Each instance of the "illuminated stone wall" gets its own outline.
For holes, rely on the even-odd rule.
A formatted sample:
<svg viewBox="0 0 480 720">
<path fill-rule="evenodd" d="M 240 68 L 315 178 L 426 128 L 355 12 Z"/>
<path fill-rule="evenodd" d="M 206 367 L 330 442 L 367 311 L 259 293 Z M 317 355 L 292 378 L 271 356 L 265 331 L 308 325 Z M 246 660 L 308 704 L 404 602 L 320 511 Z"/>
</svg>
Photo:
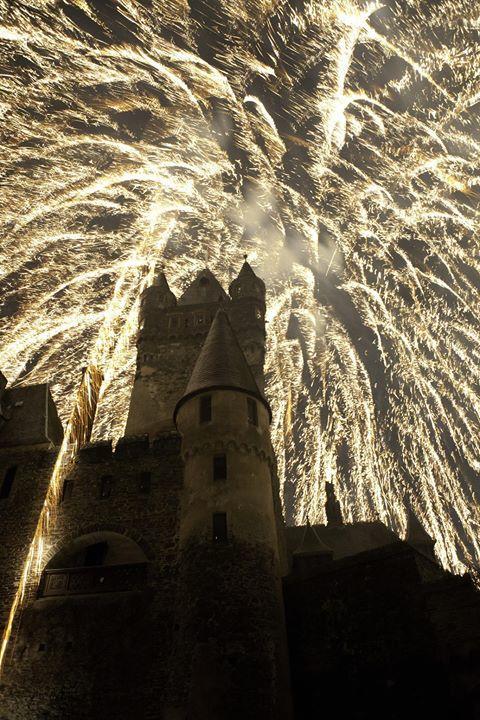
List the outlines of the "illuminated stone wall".
<svg viewBox="0 0 480 720">
<path fill-rule="evenodd" d="M 75 469 L 68 479 L 71 484 L 58 508 L 57 522 L 49 541 L 46 564 L 77 538 L 90 533 L 101 539 L 102 532 L 123 534 L 136 543 L 147 560 L 146 587 L 134 581 L 128 590 L 123 583 L 121 591 L 39 597 L 33 590 L 23 609 L 20 631 L 12 644 L 13 661 L 8 663 L 3 682 L 0 717 L 15 720 L 95 718 L 152 717 L 161 705 L 168 669 L 168 662 L 174 626 L 172 617 L 176 585 L 177 529 L 179 494 L 182 476 L 178 436 L 170 435 L 149 447 L 148 440 L 136 439 L 120 443 L 113 454 L 108 444 L 88 446 L 80 453 Z M 102 479 L 106 476 L 112 478 L 108 497 L 102 497 Z M 145 473 L 150 473 L 150 490 L 145 489 Z"/>
</svg>

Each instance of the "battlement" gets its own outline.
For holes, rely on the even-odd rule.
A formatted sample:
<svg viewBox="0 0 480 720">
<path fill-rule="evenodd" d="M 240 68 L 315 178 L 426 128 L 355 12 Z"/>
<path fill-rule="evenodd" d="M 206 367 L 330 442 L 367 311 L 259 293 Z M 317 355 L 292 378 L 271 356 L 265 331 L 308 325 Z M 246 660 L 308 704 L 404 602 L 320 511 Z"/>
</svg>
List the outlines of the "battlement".
<svg viewBox="0 0 480 720">
<path fill-rule="evenodd" d="M 147 434 L 121 437 L 114 449 L 112 439 L 92 442 L 86 444 L 78 451 L 78 463 L 94 465 L 114 461 L 139 459 L 151 456 L 180 454 L 181 439 L 177 432 L 170 432 L 155 437 L 151 440 Z"/>
</svg>

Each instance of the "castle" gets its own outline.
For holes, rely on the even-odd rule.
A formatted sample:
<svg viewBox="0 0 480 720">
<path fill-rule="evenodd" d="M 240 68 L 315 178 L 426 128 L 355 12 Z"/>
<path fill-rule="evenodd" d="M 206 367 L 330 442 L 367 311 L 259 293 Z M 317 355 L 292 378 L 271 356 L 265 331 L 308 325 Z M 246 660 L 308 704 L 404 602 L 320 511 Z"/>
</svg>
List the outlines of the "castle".
<svg viewBox="0 0 480 720">
<path fill-rule="evenodd" d="M 0 720 L 302 720 L 326 716 L 354 719 L 480 718 L 480 598 L 470 578 L 446 573 L 435 560 L 433 542 L 412 513 L 405 541 L 379 522 L 344 523 L 332 486 L 327 486 L 326 525 L 284 527 L 274 453 L 270 439 L 271 408 L 264 394 L 265 286 L 246 261 L 226 293 L 210 270 L 202 270 L 179 299 L 173 294 L 162 271 L 142 294 L 137 342 L 137 366 L 125 434 L 113 450 L 109 441 L 84 444 L 63 486 L 38 582 L 29 583 L 14 625 L 0 685 Z M 47 385 L 9 387 L 0 373 L 0 525 L 1 621 L 6 623 L 64 432 Z"/>
</svg>

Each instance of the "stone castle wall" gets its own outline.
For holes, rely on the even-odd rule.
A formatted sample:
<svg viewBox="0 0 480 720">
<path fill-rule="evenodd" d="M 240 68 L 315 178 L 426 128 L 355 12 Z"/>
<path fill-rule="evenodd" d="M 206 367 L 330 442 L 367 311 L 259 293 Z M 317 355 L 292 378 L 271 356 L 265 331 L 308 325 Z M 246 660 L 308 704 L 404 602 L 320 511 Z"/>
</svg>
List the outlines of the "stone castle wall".
<svg viewBox="0 0 480 720">
<path fill-rule="evenodd" d="M 56 596 L 37 597 L 37 588 L 33 589 L 24 605 L 20 630 L 12 643 L 13 655 L 4 675 L 0 717 L 10 720 L 35 720 L 39 718 L 85 720 L 129 717 L 158 718 L 169 668 L 170 651 L 174 629 L 173 610 L 176 585 L 177 535 L 179 497 L 182 475 L 178 436 L 171 434 L 149 447 L 148 439 L 119 443 L 115 453 L 107 444 L 85 447 L 73 471 L 50 538 L 46 561 L 55 565 L 55 558 L 77 538 L 88 535 L 101 542 L 103 533 L 122 535 L 135 543 L 146 560 L 146 565 L 115 572 L 118 591 L 105 592 L 61 594 Z M 101 497 L 104 477 L 111 478 L 108 497 Z M 150 473 L 150 489 L 145 489 L 145 473 Z M 106 567 L 105 582 L 112 582 Z M 81 582 L 89 577 L 80 570 Z"/>
</svg>

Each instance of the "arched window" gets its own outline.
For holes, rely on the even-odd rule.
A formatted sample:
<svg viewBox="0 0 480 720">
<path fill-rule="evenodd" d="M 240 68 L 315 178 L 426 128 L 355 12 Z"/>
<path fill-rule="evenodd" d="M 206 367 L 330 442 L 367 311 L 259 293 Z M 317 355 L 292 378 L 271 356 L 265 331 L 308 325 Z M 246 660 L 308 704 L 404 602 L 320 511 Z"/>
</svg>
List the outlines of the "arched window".
<svg viewBox="0 0 480 720">
<path fill-rule="evenodd" d="M 142 549 L 133 539 L 112 531 L 97 531 L 77 538 L 55 555 L 44 570 L 39 590 L 40 596 L 62 596 L 76 594 L 94 594 L 110 592 L 121 592 L 140 589 L 146 585 L 148 561 Z"/>
<path fill-rule="evenodd" d="M 0 488 L 0 499 L 5 499 L 9 497 L 17 470 L 17 466 L 12 466 L 7 469 L 2 484 Z"/>
</svg>

